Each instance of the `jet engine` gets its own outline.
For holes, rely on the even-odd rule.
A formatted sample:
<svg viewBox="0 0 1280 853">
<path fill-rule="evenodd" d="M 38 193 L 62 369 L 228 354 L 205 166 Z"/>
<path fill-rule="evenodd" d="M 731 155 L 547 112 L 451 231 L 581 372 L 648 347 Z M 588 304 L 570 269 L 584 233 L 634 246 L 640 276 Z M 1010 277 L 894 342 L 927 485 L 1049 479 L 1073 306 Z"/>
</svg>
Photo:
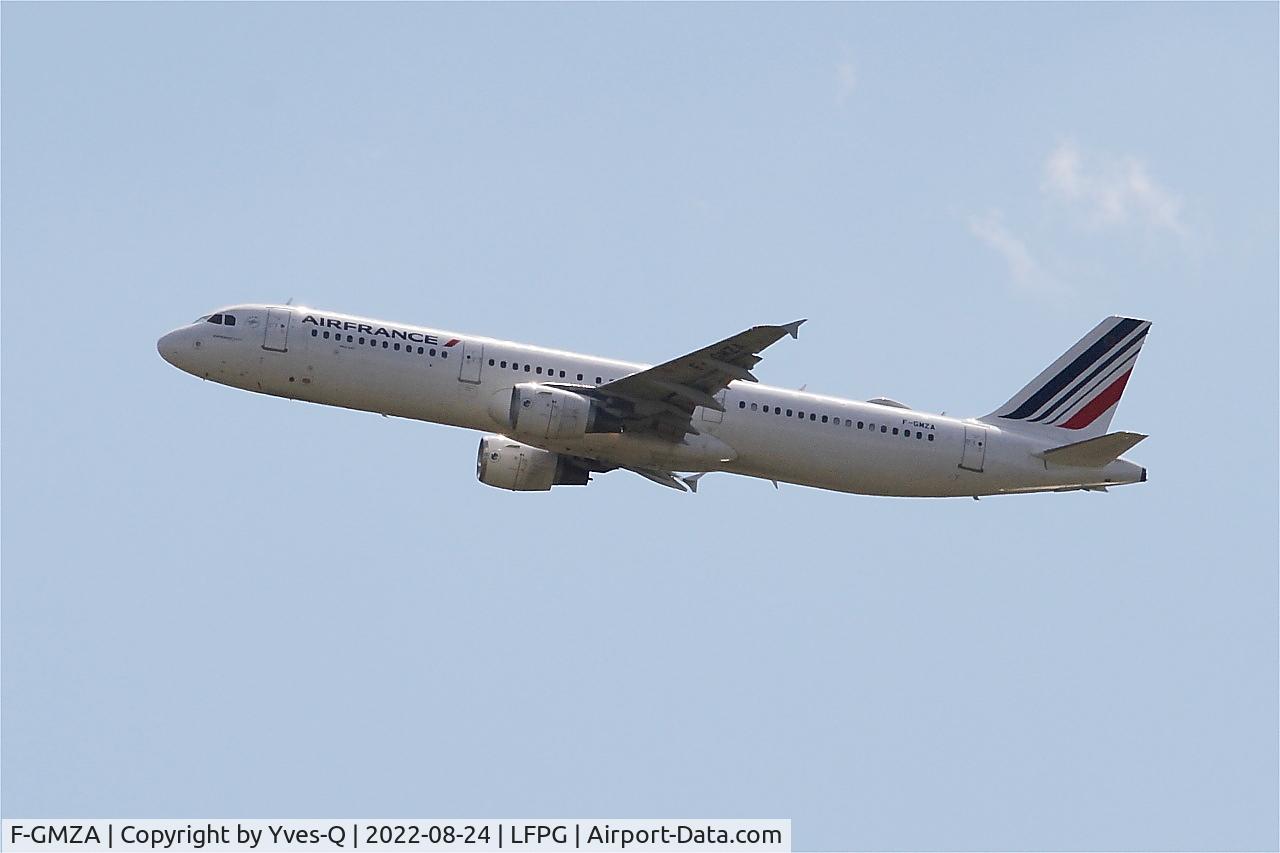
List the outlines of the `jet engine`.
<svg viewBox="0 0 1280 853">
<path fill-rule="evenodd" d="M 558 454 L 526 445 L 502 435 L 490 435 L 481 438 L 477 461 L 477 478 L 484 484 L 514 491 L 547 491 L 554 485 L 586 485 L 589 481 L 589 471 Z"/>
<path fill-rule="evenodd" d="M 587 433 L 612 432 L 622 431 L 619 420 L 602 410 L 597 402 L 581 394 L 537 383 L 523 383 L 515 386 L 509 391 L 502 391 L 495 395 L 490 405 L 490 414 L 495 420 L 511 429 L 515 435 L 535 439 L 570 439 L 580 437 Z"/>
</svg>

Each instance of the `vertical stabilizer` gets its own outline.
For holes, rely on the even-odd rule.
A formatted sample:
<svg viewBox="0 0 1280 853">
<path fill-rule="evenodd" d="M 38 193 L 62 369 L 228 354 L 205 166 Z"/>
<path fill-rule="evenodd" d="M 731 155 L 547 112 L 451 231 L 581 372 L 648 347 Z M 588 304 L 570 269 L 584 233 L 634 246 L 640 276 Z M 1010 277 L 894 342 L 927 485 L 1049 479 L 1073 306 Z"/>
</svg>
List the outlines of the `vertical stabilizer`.
<svg viewBox="0 0 1280 853">
<path fill-rule="evenodd" d="M 1104 320 L 1000 408 L 980 419 L 1007 429 L 1045 434 L 1066 441 L 1080 441 L 1106 433 L 1151 325 L 1150 321 L 1114 316 Z"/>
</svg>

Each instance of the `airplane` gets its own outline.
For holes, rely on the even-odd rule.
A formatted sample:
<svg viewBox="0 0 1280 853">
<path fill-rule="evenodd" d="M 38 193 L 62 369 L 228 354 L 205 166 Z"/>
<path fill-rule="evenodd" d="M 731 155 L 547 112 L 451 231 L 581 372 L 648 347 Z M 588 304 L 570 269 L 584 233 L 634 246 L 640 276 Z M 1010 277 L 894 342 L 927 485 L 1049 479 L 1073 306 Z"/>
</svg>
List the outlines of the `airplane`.
<svg viewBox="0 0 1280 853">
<path fill-rule="evenodd" d="M 919 411 L 893 399 L 850 400 L 765 385 L 753 374 L 764 350 L 786 336 L 797 338 L 802 322 L 757 326 L 672 360 L 653 366 L 291 305 L 242 304 L 218 310 L 160 337 L 157 350 L 168 363 L 192 375 L 233 387 L 279 397 L 483 431 L 477 455 L 477 478 L 484 484 L 514 491 L 546 491 L 558 485 L 586 485 L 594 475 L 622 468 L 677 491 L 695 492 L 704 473 L 723 472 L 841 492 L 880 496 L 957 497 L 1072 490 L 1098 491 L 1147 480 L 1147 469 L 1120 457 L 1147 436 L 1130 432 L 1107 432 L 1151 323 L 1117 315 L 1105 319 L 990 415 L 964 419 Z"/>
</svg>

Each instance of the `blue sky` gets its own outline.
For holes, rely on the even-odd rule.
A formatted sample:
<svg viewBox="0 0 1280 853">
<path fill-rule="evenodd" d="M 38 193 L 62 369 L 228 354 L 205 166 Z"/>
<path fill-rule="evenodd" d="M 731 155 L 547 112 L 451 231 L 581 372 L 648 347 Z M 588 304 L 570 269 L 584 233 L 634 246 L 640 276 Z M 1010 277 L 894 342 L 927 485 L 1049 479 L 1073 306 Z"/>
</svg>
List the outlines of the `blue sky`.
<svg viewBox="0 0 1280 853">
<path fill-rule="evenodd" d="M 6 816 L 790 816 L 798 849 L 1273 849 L 1277 847 L 1277 145 L 1277 5 L 3 5 L 3 811 Z M 694 497 L 615 472 L 582 489 L 513 496 L 474 481 L 476 434 L 250 395 L 181 375 L 156 356 L 157 336 L 221 304 L 291 299 L 314 306 L 644 361 L 660 361 L 759 323 L 811 318 L 798 341 L 780 341 L 757 370 L 763 381 L 852 397 L 893 396 L 922 408 L 976 416 L 998 405 L 1106 314 L 1132 314 L 1155 324 L 1113 427 L 1152 434 L 1131 456 L 1151 470 L 1151 482 L 1110 492 L 948 502 L 858 498 L 711 474 Z"/>
</svg>

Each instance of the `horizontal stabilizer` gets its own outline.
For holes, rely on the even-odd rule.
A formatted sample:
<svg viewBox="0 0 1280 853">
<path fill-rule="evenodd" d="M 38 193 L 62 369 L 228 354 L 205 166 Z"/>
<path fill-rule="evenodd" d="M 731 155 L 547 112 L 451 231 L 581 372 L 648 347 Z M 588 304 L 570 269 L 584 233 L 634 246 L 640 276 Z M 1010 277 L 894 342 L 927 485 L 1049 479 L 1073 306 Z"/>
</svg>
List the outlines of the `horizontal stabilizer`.
<svg viewBox="0 0 1280 853">
<path fill-rule="evenodd" d="M 1075 467 L 1101 468 L 1112 462 L 1148 436 L 1129 432 L 1116 432 L 1094 438 L 1049 449 L 1037 455 L 1052 464 Z"/>
</svg>

